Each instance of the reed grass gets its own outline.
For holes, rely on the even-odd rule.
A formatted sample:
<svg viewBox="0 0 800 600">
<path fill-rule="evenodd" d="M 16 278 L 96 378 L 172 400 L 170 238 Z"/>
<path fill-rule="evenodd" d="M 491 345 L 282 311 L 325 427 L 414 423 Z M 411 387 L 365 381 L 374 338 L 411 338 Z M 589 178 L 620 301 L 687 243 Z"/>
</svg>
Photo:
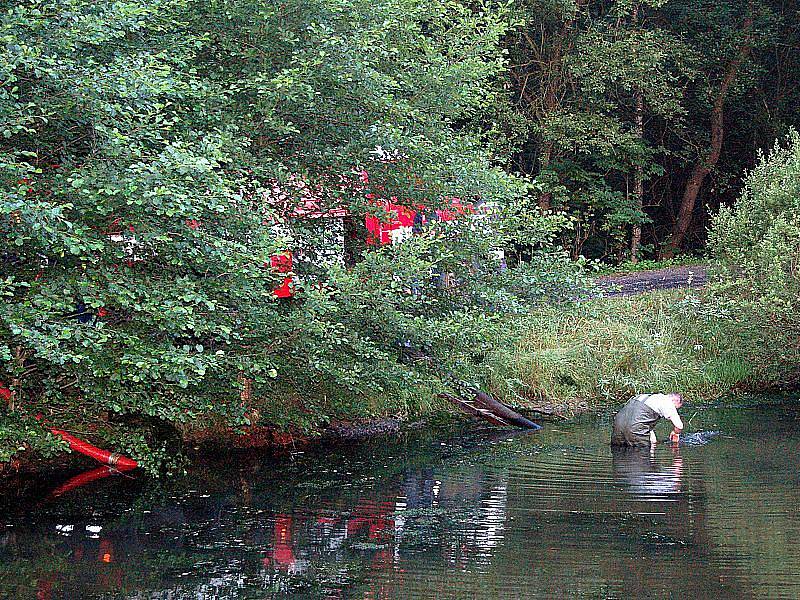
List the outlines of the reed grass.
<svg viewBox="0 0 800 600">
<path fill-rule="evenodd" d="M 499 349 L 492 358 L 495 369 L 491 384 L 494 393 L 511 404 L 524 408 L 539 408 L 545 405 L 555 406 L 559 411 L 594 410 L 616 405 L 638 392 L 679 391 L 691 401 L 709 401 L 736 390 L 768 386 L 771 379 L 777 378 L 777 365 L 762 333 L 745 319 L 720 313 L 694 292 L 685 290 L 652 293 L 623 298 L 601 298 L 566 309 L 562 307 L 545 308 L 508 324 L 516 330 L 518 342 L 511 347 Z"/>
</svg>

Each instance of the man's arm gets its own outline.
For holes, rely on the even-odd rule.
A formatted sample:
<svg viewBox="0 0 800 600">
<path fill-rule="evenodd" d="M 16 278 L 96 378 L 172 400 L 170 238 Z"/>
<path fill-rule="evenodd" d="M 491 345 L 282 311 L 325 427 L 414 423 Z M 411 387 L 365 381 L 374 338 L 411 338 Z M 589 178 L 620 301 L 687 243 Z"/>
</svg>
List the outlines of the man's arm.
<svg viewBox="0 0 800 600">
<path fill-rule="evenodd" d="M 669 396 L 661 394 L 653 394 L 644 402 L 663 418 L 668 419 L 673 425 L 673 430 L 669 437 L 670 441 L 677 442 L 684 427 L 683 423 L 672 400 Z"/>
<path fill-rule="evenodd" d="M 671 432 L 669 437 L 670 441 L 677 443 L 680 438 L 680 434 L 684 428 L 683 423 L 675 408 L 673 407 L 668 416 L 673 425 L 673 431 Z"/>
<path fill-rule="evenodd" d="M 677 443 L 679 441 L 680 435 L 684 427 L 684 425 L 674 405 L 670 403 L 670 404 L 664 407 L 664 416 L 670 420 L 673 425 L 673 431 L 671 432 L 669 437 L 670 441 Z"/>
<path fill-rule="evenodd" d="M 670 404 L 663 407 L 663 416 L 669 420 L 670 420 L 673 425 L 675 430 L 679 432 L 683 430 L 684 425 L 674 405 L 670 403 Z"/>
</svg>

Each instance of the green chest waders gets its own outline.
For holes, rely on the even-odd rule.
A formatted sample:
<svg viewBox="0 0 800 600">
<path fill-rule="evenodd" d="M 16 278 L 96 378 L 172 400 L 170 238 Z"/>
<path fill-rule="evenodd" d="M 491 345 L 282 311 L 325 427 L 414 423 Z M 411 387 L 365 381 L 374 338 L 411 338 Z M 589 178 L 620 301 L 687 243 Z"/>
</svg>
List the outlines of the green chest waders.
<svg viewBox="0 0 800 600">
<path fill-rule="evenodd" d="M 611 441 L 612 445 L 625 446 L 650 446 L 650 433 L 654 428 L 661 416 L 644 403 L 651 396 L 647 394 L 642 394 L 634 397 L 618 412 L 614 419 Z"/>
</svg>

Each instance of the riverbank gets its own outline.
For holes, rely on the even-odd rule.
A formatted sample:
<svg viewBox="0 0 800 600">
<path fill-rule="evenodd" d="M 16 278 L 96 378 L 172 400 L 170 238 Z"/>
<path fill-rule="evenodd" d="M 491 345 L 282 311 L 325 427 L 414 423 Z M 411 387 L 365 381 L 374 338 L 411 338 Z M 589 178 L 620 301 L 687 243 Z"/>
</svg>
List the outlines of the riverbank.
<svg viewBox="0 0 800 600">
<path fill-rule="evenodd" d="M 519 341 L 513 347 L 500 349 L 492 358 L 495 368 L 491 390 L 505 402 L 524 409 L 568 416 L 581 412 L 606 409 L 637 393 L 649 390 L 679 390 L 690 402 L 708 402 L 730 393 L 784 389 L 797 383 L 794 368 L 800 361 L 800 349 L 768 335 L 756 324 L 736 314 L 730 314 L 696 290 L 681 289 L 591 300 L 571 307 L 544 308 L 512 324 L 519 330 Z"/>
<path fill-rule="evenodd" d="M 691 402 L 708 402 L 733 393 L 789 388 L 793 381 L 791 365 L 800 363 L 800 350 L 784 344 L 779 354 L 780 340 L 767 340 L 756 325 L 733 314 L 728 314 L 706 299 L 703 291 L 689 288 L 647 291 L 651 285 L 697 285 L 705 276 L 705 271 L 695 278 L 696 267 L 679 267 L 680 272 L 671 269 L 602 280 L 601 287 L 616 295 L 599 297 L 575 305 L 540 308 L 528 315 L 509 317 L 505 324 L 514 343 L 499 346 L 486 358 L 490 366 L 485 386 L 498 399 L 537 418 L 566 419 L 580 413 L 612 410 L 632 394 L 653 390 L 678 390 Z M 273 426 L 267 417 L 237 432 L 224 427 L 196 428 L 168 444 L 133 445 L 124 436 L 96 430 L 88 434 L 97 444 L 143 459 L 151 475 L 165 468 L 180 469 L 179 455 L 239 448 L 260 448 L 288 454 L 308 446 L 392 434 L 413 425 L 424 427 L 427 421 L 454 412 L 452 405 L 434 398 L 430 390 L 409 390 L 409 395 L 422 398 L 408 411 L 409 403 L 382 399 L 360 413 L 351 412 L 313 431 Z M 68 466 L 84 459 L 60 453 L 43 456 L 31 447 L 3 464 L 0 475 Z"/>
</svg>

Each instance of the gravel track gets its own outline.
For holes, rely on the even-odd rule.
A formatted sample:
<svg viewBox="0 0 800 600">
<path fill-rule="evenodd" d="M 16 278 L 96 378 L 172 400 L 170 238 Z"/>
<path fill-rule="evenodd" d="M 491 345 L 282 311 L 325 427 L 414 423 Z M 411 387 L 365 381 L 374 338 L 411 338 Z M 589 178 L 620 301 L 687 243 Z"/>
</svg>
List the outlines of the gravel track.
<svg viewBox="0 0 800 600">
<path fill-rule="evenodd" d="M 702 265 L 685 267 L 675 267 L 641 272 L 623 275 L 602 276 L 597 282 L 605 297 L 614 297 L 629 296 L 656 290 L 660 290 L 684 288 L 700 288 L 705 286 L 708 279 L 707 268 Z"/>
</svg>

